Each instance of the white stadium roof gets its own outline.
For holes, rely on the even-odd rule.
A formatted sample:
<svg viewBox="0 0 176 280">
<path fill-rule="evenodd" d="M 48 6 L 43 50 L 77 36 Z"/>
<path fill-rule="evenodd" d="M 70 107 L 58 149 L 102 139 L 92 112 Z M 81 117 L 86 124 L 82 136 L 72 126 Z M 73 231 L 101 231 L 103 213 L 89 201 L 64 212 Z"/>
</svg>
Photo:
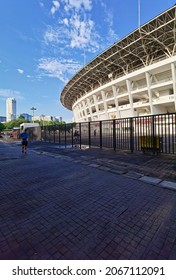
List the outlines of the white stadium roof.
<svg viewBox="0 0 176 280">
<path fill-rule="evenodd" d="M 176 55 L 176 4 L 174 6 L 154 18 L 131 33 L 121 40 L 115 43 L 86 65 L 71 78 L 62 91 L 60 100 L 65 107 L 71 110 L 75 101 L 89 92 L 105 84 L 110 81 L 109 78 L 115 79 L 121 76 L 123 76 L 140 68 L 142 68 L 164 59 Z"/>
</svg>

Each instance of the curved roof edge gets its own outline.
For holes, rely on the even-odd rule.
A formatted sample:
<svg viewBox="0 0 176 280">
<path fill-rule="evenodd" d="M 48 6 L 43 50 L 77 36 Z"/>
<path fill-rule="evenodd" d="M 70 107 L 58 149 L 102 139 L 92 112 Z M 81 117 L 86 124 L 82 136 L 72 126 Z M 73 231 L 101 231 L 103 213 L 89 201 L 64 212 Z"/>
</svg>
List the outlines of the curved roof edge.
<svg viewBox="0 0 176 280">
<path fill-rule="evenodd" d="M 71 110 L 74 103 L 78 97 L 82 96 L 87 92 L 91 91 L 92 87 L 96 86 L 101 83 L 105 84 L 108 80 L 108 75 L 113 73 L 113 78 L 116 78 L 153 63 L 162 57 L 165 58 L 176 54 L 176 43 L 173 34 L 176 28 L 175 24 L 176 18 L 176 4 L 139 27 L 106 49 L 84 66 L 70 79 L 61 92 L 60 101 L 67 109 Z M 166 37 L 162 34 L 168 35 Z"/>
</svg>

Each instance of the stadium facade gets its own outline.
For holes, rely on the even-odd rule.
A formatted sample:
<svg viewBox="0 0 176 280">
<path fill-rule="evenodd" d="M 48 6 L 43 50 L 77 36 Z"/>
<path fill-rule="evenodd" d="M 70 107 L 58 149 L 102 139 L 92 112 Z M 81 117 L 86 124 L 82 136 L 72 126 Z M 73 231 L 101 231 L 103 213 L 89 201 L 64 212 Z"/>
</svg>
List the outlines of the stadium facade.
<svg viewBox="0 0 176 280">
<path fill-rule="evenodd" d="M 176 112 L 176 5 L 157 16 L 131 33 L 127 36 L 114 44 L 91 61 L 73 76 L 62 90 L 60 99 L 62 104 L 68 109 L 73 111 L 75 122 L 80 122 L 102 120 L 149 115 Z"/>
</svg>

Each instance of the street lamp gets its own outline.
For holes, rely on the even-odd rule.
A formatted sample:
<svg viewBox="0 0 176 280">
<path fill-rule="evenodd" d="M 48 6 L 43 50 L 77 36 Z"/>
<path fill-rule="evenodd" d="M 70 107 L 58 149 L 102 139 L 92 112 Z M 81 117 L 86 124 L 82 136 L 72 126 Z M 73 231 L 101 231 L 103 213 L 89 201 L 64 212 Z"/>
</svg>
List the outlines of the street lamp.
<svg viewBox="0 0 176 280">
<path fill-rule="evenodd" d="M 33 107 L 29 109 L 33 111 L 33 124 L 34 122 L 34 112 L 36 109 L 37 108 Z"/>
<path fill-rule="evenodd" d="M 43 128 L 44 126 L 44 120 L 45 114 L 44 116 L 43 114 L 39 117 L 42 118 Z"/>
</svg>

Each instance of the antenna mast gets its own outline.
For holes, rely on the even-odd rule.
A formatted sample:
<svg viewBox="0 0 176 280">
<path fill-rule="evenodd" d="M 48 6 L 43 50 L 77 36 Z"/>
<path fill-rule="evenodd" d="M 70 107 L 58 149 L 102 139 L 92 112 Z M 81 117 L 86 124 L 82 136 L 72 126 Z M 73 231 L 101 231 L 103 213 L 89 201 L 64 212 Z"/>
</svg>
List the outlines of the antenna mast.
<svg viewBox="0 0 176 280">
<path fill-rule="evenodd" d="M 140 7 L 141 9 L 140 4 L 140 0 L 138 0 L 138 26 L 140 29 L 140 23 L 141 25 L 140 20 Z"/>
</svg>

